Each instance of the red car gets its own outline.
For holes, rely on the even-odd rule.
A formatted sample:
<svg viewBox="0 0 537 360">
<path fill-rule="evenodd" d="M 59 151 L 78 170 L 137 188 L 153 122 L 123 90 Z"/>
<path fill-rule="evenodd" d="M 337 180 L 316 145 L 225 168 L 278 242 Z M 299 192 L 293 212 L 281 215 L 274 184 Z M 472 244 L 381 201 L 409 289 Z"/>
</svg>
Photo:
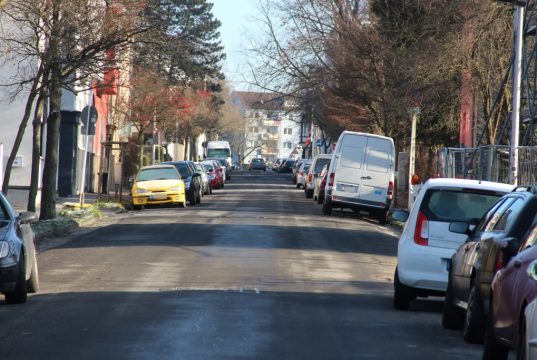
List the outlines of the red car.
<svg viewBox="0 0 537 360">
<path fill-rule="evenodd" d="M 520 244 L 515 238 L 505 239 L 502 250 L 498 256 L 496 267 L 500 270 L 496 273 L 492 285 L 492 294 L 490 314 L 485 337 L 484 358 L 507 359 L 510 348 L 517 349 L 517 359 L 523 359 L 525 350 L 525 319 L 524 312 L 525 308 L 533 299 L 537 298 L 537 273 L 537 245 L 537 224 L 534 219 L 534 224 Z"/>
<path fill-rule="evenodd" d="M 212 189 L 219 189 L 224 187 L 224 176 L 223 171 L 219 164 L 212 160 L 202 161 L 203 166 L 207 167 L 207 172 Z"/>
</svg>

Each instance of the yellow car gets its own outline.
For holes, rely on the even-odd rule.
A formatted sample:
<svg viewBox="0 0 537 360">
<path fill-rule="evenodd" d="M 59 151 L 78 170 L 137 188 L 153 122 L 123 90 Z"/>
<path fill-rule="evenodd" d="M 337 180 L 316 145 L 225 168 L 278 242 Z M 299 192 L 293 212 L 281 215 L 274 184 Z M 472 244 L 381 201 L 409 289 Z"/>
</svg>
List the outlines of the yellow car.
<svg viewBox="0 0 537 360">
<path fill-rule="evenodd" d="M 173 165 L 156 165 L 152 166 L 146 166 L 141 169 L 135 179 L 132 189 L 133 210 L 140 210 L 143 205 L 171 204 L 177 204 L 182 207 L 186 207 L 185 186 L 180 174 Z"/>
</svg>

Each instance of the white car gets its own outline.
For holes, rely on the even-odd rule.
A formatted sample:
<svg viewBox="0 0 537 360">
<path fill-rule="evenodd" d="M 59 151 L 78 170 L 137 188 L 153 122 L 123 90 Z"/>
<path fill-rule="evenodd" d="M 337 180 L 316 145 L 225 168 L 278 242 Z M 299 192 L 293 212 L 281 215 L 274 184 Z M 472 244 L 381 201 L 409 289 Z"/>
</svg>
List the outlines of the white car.
<svg viewBox="0 0 537 360">
<path fill-rule="evenodd" d="M 306 179 L 309 169 L 311 165 L 311 160 L 304 160 L 301 164 L 297 171 L 296 178 L 296 186 L 297 188 L 304 187 Z"/>
<path fill-rule="evenodd" d="M 408 309 L 411 301 L 419 296 L 444 295 L 447 288 L 449 269 L 451 265 L 451 257 L 461 244 L 467 240 L 467 235 L 450 231 L 451 222 L 464 222 L 476 224 L 485 213 L 501 196 L 513 190 L 513 185 L 473 180 L 449 179 L 440 178 L 428 180 L 422 187 L 410 212 L 397 211 L 392 215 L 393 219 L 406 222 L 398 243 L 397 266 L 395 270 L 393 306 L 397 309 Z"/>
</svg>

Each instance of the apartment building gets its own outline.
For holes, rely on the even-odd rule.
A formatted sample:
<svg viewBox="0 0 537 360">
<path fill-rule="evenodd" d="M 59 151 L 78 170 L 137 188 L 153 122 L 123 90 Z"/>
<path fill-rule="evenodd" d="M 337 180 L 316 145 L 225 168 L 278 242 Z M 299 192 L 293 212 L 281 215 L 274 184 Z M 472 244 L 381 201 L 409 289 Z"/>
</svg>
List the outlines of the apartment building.
<svg viewBox="0 0 537 360">
<path fill-rule="evenodd" d="M 274 162 L 277 158 L 288 157 L 294 157 L 298 158 L 302 156 L 301 137 L 302 130 L 301 123 L 301 112 L 297 105 L 290 100 L 280 95 L 272 93 L 235 91 L 231 95 L 231 102 L 238 107 L 245 122 L 245 133 L 239 151 L 242 155 L 242 163 L 248 163 L 252 157 L 262 158 L 269 162 Z"/>
</svg>

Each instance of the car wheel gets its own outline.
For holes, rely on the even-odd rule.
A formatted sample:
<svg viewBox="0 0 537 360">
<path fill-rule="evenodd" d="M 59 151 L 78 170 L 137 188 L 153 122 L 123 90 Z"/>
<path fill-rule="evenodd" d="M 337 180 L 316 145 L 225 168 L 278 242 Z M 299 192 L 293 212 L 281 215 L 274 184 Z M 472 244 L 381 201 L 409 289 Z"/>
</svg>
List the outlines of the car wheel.
<svg viewBox="0 0 537 360">
<path fill-rule="evenodd" d="M 27 299 L 27 293 L 28 293 L 26 284 L 25 273 L 25 265 L 24 256 L 22 252 L 19 261 L 19 271 L 16 286 L 14 290 L 9 292 L 5 292 L 5 299 L 6 303 L 11 304 L 16 304 L 25 303 Z"/>
<path fill-rule="evenodd" d="M 39 276 L 38 271 L 37 260 L 35 254 L 34 255 L 34 256 L 31 273 L 30 278 L 26 281 L 26 285 L 28 293 L 37 293 L 39 289 Z"/>
<path fill-rule="evenodd" d="M 185 200 L 183 200 L 180 204 L 179 202 L 179 207 L 184 208 L 188 207 L 187 206 L 186 197 Z"/>
<path fill-rule="evenodd" d="M 330 216 L 332 213 L 332 208 L 331 204 L 329 204 L 325 201 L 324 200 L 322 207 L 322 211 L 324 215 Z"/>
<path fill-rule="evenodd" d="M 189 201 L 189 205 L 192 206 L 196 205 L 197 201 L 197 198 L 196 193 L 193 193 L 190 197 Z"/>
<path fill-rule="evenodd" d="M 494 333 L 493 325 L 492 316 L 489 316 L 487 320 L 487 324 L 485 332 L 483 354 L 483 359 L 500 360 L 507 360 L 508 358 L 509 349 L 503 345 L 498 342 Z"/>
<path fill-rule="evenodd" d="M 394 288 L 393 303 L 393 307 L 398 310 L 409 310 L 410 302 L 415 299 L 415 295 L 413 289 L 410 287 L 401 283 L 398 276 L 398 270 L 396 267 L 394 278 Z"/>
<path fill-rule="evenodd" d="M 318 201 L 318 196 L 315 195 L 315 192 L 313 196 L 313 201 L 317 201 L 316 202 Z"/>
<path fill-rule="evenodd" d="M 208 194 L 211 195 L 212 195 L 212 186 L 209 185 L 208 188 Z"/>
<path fill-rule="evenodd" d="M 306 198 L 312 198 L 313 196 L 313 190 L 307 190 L 306 194 Z"/>
<path fill-rule="evenodd" d="M 527 343 L 526 328 L 525 317 L 523 312 L 519 323 L 520 325 L 517 343 L 517 348 L 516 359 L 519 360 L 525 360 L 527 359 L 526 354 L 527 349 L 526 345 Z"/>
<path fill-rule="evenodd" d="M 298 183 L 296 183 L 296 188 L 300 188 L 302 186 Z"/>
<path fill-rule="evenodd" d="M 383 210 L 379 212 L 378 212 L 376 217 L 380 224 L 384 225 L 388 223 L 388 219 L 389 211 L 387 210 Z"/>
<path fill-rule="evenodd" d="M 196 202 L 196 204 L 201 204 L 201 201 L 203 194 L 202 188 L 199 189 L 201 190 L 199 190 Z"/>
<path fill-rule="evenodd" d="M 133 210 L 137 211 L 141 210 L 141 206 L 139 205 L 132 205 Z"/>
<path fill-rule="evenodd" d="M 479 303 L 478 295 L 478 291 L 475 284 L 471 287 L 470 294 L 468 300 L 468 304 L 464 323 L 463 332 L 463 337 L 466 342 L 471 343 L 483 343 L 485 325 L 483 313 Z"/>
<path fill-rule="evenodd" d="M 461 330 L 464 325 L 464 310 L 454 305 L 454 297 L 452 279 L 451 271 L 448 276 L 448 281 L 446 294 L 443 308 L 442 317 L 442 326 L 446 329 Z"/>
</svg>

